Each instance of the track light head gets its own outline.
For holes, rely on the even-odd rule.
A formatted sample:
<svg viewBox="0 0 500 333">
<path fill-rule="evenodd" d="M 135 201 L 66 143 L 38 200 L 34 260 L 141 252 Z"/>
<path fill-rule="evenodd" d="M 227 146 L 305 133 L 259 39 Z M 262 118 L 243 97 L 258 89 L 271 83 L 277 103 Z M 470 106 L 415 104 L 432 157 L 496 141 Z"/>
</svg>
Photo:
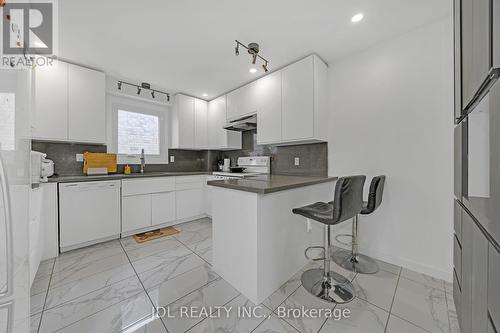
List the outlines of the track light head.
<svg viewBox="0 0 500 333">
<path fill-rule="evenodd" d="M 252 57 L 252 64 L 255 64 L 256 63 L 257 55 L 258 54 L 253 54 Z"/>
<path fill-rule="evenodd" d="M 167 99 L 167 102 L 171 101 L 170 100 L 170 95 L 168 94 L 166 95 Z"/>
<path fill-rule="evenodd" d="M 266 73 L 268 72 L 267 63 L 268 65 L 267 60 L 262 66 L 262 67 Z"/>
<path fill-rule="evenodd" d="M 118 90 L 121 90 L 122 84 L 122 82 L 120 81 L 118 81 Z"/>
<path fill-rule="evenodd" d="M 240 42 L 236 41 L 235 51 L 235 55 L 238 56 L 239 54 L 239 43 Z"/>
<path fill-rule="evenodd" d="M 141 93 L 141 87 L 138 86 L 137 89 L 137 95 L 140 95 Z"/>
<path fill-rule="evenodd" d="M 151 95 L 154 100 L 155 97 L 155 91 L 151 91 Z"/>
</svg>

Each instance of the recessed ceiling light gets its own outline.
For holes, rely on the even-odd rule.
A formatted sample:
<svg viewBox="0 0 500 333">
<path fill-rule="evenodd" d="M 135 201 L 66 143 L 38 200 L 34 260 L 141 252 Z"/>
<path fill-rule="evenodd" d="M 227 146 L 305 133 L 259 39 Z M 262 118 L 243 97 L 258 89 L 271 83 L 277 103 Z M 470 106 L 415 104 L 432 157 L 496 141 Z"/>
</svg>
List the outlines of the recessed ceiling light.
<svg viewBox="0 0 500 333">
<path fill-rule="evenodd" d="M 255 68 L 250 68 L 249 70 L 250 74 L 251 72 L 252 74 L 257 72 L 257 69 Z"/>
<path fill-rule="evenodd" d="M 351 18 L 351 21 L 354 23 L 356 23 L 362 20 L 364 17 L 363 13 L 359 13 L 355 15 Z"/>
<path fill-rule="evenodd" d="M 208 94 L 207 93 L 203 93 L 202 96 L 204 97 L 208 97 Z"/>
</svg>

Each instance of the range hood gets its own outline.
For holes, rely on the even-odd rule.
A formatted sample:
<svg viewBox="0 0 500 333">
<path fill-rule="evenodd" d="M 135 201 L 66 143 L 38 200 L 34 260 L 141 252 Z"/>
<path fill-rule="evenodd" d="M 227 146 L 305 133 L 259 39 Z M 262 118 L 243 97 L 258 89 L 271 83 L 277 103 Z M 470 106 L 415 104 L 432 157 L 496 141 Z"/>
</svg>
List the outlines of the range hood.
<svg viewBox="0 0 500 333">
<path fill-rule="evenodd" d="M 246 131 L 253 130 L 257 128 L 257 117 L 254 113 L 254 115 L 247 116 L 233 120 L 226 124 L 223 128 L 227 130 L 236 131 Z"/>
</svg>

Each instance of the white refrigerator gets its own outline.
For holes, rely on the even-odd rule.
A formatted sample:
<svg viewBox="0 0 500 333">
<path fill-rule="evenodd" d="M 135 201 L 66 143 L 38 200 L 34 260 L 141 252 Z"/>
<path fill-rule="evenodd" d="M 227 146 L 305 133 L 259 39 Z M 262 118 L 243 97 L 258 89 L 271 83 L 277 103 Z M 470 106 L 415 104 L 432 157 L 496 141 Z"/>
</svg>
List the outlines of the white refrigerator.
<svg viewBox="0 0 500 333">
<path fill-rule="evenodd" d="M 30 332 L 30 286 L 29 263 L 29 216 L 30 162 L 31 138 L 30 118 L 32 105 L 32 75 L 30 70 L 12 69 L 0 69 L 0 333 L 7 332 Z"/>
</svg>

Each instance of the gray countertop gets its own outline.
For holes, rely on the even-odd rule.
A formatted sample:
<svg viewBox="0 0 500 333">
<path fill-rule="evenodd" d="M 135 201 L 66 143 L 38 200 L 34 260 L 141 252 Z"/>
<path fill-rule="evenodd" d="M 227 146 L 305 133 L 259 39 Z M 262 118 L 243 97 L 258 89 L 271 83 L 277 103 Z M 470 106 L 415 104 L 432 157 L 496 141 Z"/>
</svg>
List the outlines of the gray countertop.
<svg viewBox="0 0 500 333">
<path fill-rule="evenodd" d="M 138 173 L 134 173 L 129 175 L 121 174 L 97 175 L 89 176 L 85 175 L 63 176 L 53 176 L 48 179 L 49 182 L 65 183 L 72 182 L 97 181 L 113 180 L 134 179 L 138 178 L 159 177 L 183 176 L 196 175 L 206 175 L 212 173 L 206 172 L 199 171 L 201 172 L 147 172 L 143 174 Z"/>
<path fill-rule="evenodd" d="M 261 176 L 254 176 L 241 179 L 215 180 L 208 182 L 208 185 L 255 193 L 264 194 L 297 188 L 306 186 L 335 181 L 339 177 L 320 177 L 298 176 L 276 175 L 263 175 Z"/>
</svg>

